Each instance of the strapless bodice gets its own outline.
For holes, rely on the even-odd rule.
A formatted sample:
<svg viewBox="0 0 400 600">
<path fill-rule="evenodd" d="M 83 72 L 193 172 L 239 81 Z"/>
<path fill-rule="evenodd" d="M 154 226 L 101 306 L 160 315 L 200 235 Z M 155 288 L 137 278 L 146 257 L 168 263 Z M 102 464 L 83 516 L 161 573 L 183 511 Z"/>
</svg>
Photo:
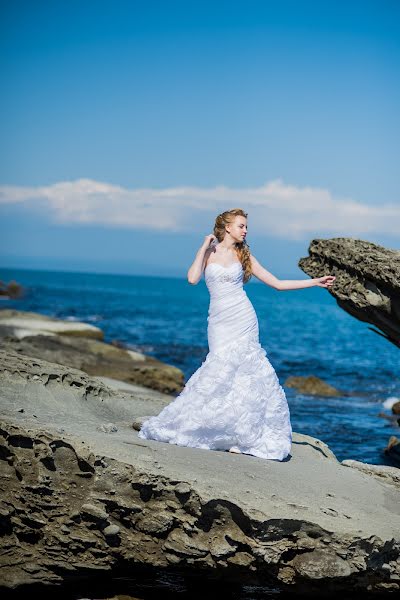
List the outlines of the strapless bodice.
<svg viewBox="0 0 400 600">
<path fill-rule="evenodd" d="M 243 339 L 251 337 L 258 340 L 258 321 L 253 307 L 243 287 L 243 265 L 239 262 L 235 262 L 226 267 L 216 263 L 209 263 L 205 269 L 205 279 L 210 295 L 210 301 L 208 319 L 208 340 L 210 351 L 216 351 L 223 348 L 235 339 Z"/>
<path fill-rule="evenodd" d="M 241 263 L 236 261 L 227 267 L 225 267 L 217 263 L 209 263 L 206 267 L 204 273 L 205 281 L 211 297 L 218 297 L 237 292 L 243 291 L 243 267 Z"/>
</svg>

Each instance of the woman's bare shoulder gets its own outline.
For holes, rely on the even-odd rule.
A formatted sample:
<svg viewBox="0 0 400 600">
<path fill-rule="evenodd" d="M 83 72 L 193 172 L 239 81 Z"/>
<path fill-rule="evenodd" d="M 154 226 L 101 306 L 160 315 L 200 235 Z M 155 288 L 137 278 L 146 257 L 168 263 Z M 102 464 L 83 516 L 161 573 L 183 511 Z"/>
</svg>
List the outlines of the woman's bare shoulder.
<svg viewBox="0 0 400 600">
<path fill-rule="evenodd" d="M 209 260 L 210 256 L 215 255 L 216 251 L 215 247 L 214 246 L 210 246 L 210 247 L 206 249 L 204 256 L 203 262 L 203 266 L 204 270 L 205 268 L 209 262 Z"/>
</svg>

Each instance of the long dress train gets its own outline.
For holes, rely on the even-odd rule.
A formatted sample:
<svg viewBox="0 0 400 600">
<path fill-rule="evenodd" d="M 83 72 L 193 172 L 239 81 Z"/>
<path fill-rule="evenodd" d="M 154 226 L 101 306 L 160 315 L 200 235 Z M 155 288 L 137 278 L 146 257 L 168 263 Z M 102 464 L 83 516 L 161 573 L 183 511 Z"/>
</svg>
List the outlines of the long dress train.
<svg viewBox="0 0 400 600">
<path fill-rule="evenodd" d="M 291 451 L 292 433 L 289 409 L 285 393 L 279 381 L 276 373 L 259 341 L 259 328 L 256 312 L 243 287 L 243 266 L 237 260 L 228 267 L 215 263 L 209 263 L 205 270 L 205 279 L 210 295 L 207 332 L 209 351 L 204 361 L 188 380 L 182 392 L 155 416 L 150 417 L 144 421 L 138 434 L 140 438 L 154 440 L 184 446 L 215 450 L 228 450 L 232 448 L 243 453 L 266 459 L 284 460 Z"/>
</svg>

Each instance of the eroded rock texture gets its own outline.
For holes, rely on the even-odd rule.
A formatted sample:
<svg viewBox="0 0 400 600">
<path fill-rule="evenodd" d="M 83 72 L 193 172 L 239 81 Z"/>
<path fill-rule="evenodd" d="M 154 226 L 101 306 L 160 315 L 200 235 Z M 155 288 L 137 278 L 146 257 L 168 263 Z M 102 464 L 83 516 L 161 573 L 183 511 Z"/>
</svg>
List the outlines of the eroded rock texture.
<svg viewBox="0 0 400 600">
<path fill-rule="evenodd" d="M 325 240 L 321 239 L 312 240 L 309 247 L 309 256 L 300 259 L 298 265 L 306 273 L 312 277 L 317 277 L 329 274 L 337 276 L 334 284 L 329 288 L 329 292 L 336 298 L 338 305 L 350 314 L 358 319 L 372 324 L 379 328 L 380 334 L 400 348 L 400 251 L 386 248 L 373 243 L 362 240 L 349 238 L 334 238 Z"/>
<path fill-rule="evenodd" d="M 0 352 L 0 381 L 3 421 L 0 427 L 0 470 L 2 494 L 0 506 L 1 584 L 10 588 L 36 582 L 59 584 L 74 579 L 118 570 L 129 576 L 134 565 L 147 565 L 233 581 L 272 584 L 284 589 L 322 597 L 325 592 L 348 590 L 400 590 L 400 539 L 399 488 L 394 478 L 387 484 L 383 478 L 340 464 L 322 441 L 295 433 L 291 460 L 280 462 L 140 440 L 131 425 L 141 400 L 110 389 L 79 371 L 19 354 L 9 355 Z M 108 416 L 116 425 L 116 433 L 101 433 L 98 426 Z"/>
<path fill-rule="evenodd" d="M 141 563 L 161 567 L 175 566 L 221 573 L 227 578 L 271 582 L 308 589 L 341 589 L 351 585 L 379 589 L 385 584 L 395 590 L 400 580 L 399 543 L 394 540 L 384 542 L 375 535 L 363 540 L 354 535 L 340 535 L 302 519 L 265 519 L 252 517 L 236 503 L 216 497 L 208 502 L 188 483 L 158 475 L 151 475 L 109 458 L 96 456 L 86 448 L 77 449 L 63 439 L 13 426 L 3 424 L 1 428 L 2 479 L 6 486 L 6 492 L 2 499 L 0 517 L 2 541 L 1 577 L 4 584 L 11 586 L 36 581 L 59 582 L 84 569 L 87 573 L 113 569 L 118 563 Z"/>
</svg>

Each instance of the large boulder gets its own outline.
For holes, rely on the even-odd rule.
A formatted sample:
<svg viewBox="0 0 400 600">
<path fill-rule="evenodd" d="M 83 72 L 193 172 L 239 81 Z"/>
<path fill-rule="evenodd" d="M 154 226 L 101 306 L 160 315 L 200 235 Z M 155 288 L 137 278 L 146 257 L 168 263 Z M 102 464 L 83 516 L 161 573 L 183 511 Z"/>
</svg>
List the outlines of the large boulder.
<svg viewBox="0 0 400 600">
<path fill-rule="evenodd" d="M 340 237 L 329 239 L 313 239 L 309 246 L 309 256 L 300 259 L 298 264 L 301 269 L 311 277 L 317 277 L 330 274 L 337 276 L 329 291 L 335 298 L 339 306 L 353 316 L 362 321 L 370 323 L 379 329 L 379 333 L 400 348 L 400 251 L 383 247 L 374 243 L 358 239 Z"/>
<path fill-rule="evenodd" d="M 0 504 L 1 583 L 9 589 L 37 582 L 60 585 L 77 578 L 96 578 L 103 573 L 118 572 L 119 577 L 131 577 L 137 567 L 146 565 L 187 575 L 198 574 L 204 578 L 257 584 L 316 597 L 352 590 L 360 591 L 400 590 L 400 527 L 399 486 L 397 478 L 342 465 L 323 441 L 293 433 L 292 454 L 284 461 L 266 460 L 247 455 L 185 447 L 140 439 L 131 425 L 144 415 L 157 414 L 172 398 L 157 391 L 107 385 L 101 378 L 88 376 L 85 372 L 20 354 L 0 351 L 0 391 L 3 422 L 0 431 L 0 464 L 3 493 Z"/>
</svg>

